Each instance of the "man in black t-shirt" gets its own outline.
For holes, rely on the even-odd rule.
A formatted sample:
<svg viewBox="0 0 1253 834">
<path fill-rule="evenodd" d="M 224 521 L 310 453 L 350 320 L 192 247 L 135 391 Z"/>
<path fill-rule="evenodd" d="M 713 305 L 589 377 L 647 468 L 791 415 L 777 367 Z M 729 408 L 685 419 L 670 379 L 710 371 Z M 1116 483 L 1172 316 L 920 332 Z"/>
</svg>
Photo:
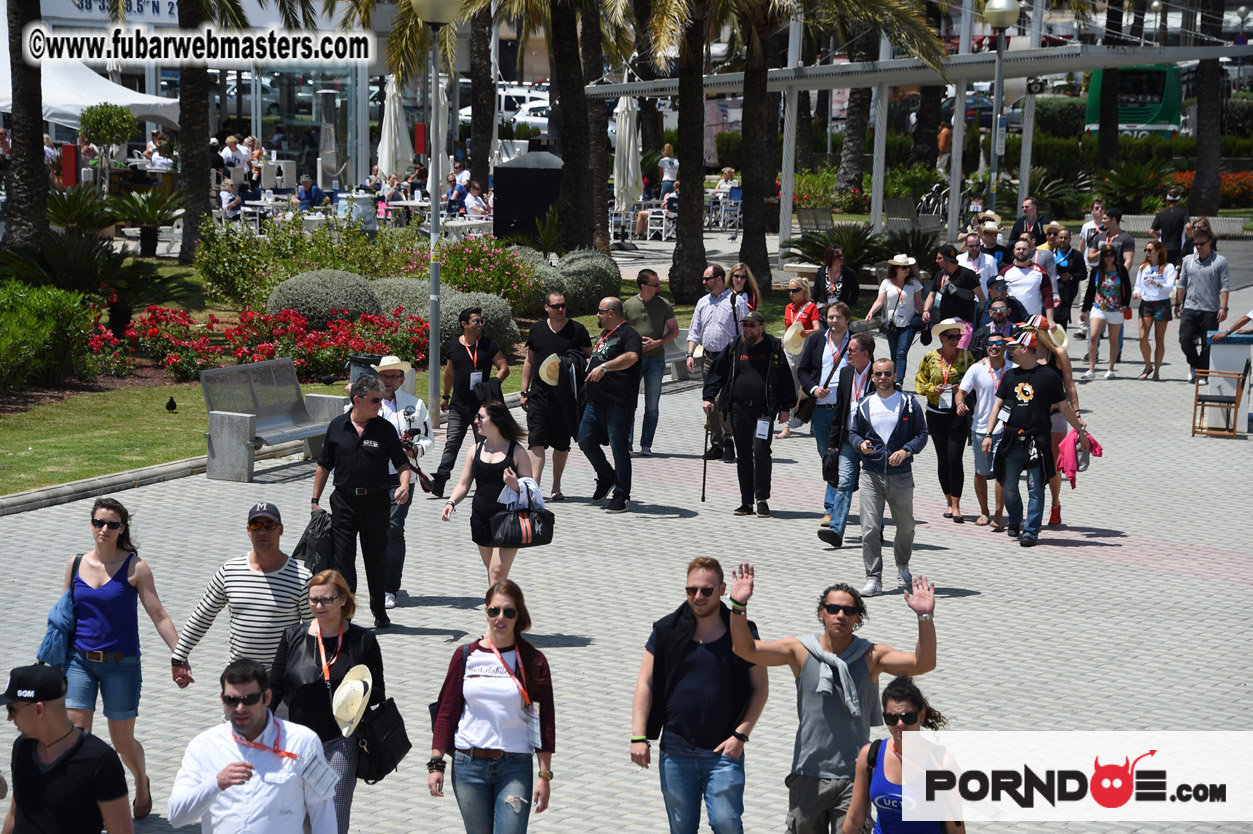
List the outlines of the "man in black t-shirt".
<svg viewBox="0 0 1253 834">
<path fill-rule="evenodd" d="M 1004 425 L 1003 438 L 996 450 L 994 472 L 1003 489 L 1008 517 L 1008 534 L 1019 538 L 1022 547 L 1036 546 L 1043 519 L 1045 485 L 1055 472 L 1051 441 L 1051 413 L 1055 406 L 1079 434 L 1081 446 L 1085 451 L 1090 447 L 1085 425 L 1068 400 L 1061 376 L 1053 368 L 1037 363 L 1038 336 L 1031 330 L 1025 330 L 1011 342 L 1011 357 L 1016 366 L 1005 373 L 997 392 L 982 450 L 985 456 L 992 454 L 993 436 L 1000 425 Z M 1026 470 L 1028 483 L 1028 504 L 1025 521 L 1019 485 L 1020 475 Z"/>
<path fill-rule="evenodd" d="M 1100 250 L 1103 245 L 1113 246 L 1121 255 L 1124 267 L 1130 275 L 1135 276 L 1133 261 L 1136 254 L 1136 245 L 1133 236 L 1121 228 L 1122 210 L 1116 207 L 1108 207 L 1105 211 L 1105 222 L 1098 230 L 1089 246 L 1087 257 L 1088 261 L 1099 263 Z"/>
<path fill-rule="evenodd" d="M 973 325 L 977 304 L 985 299 L 981 280 L 974 271 L 959 264 L 957 249 L 949 243 L 939 248 L 936 258 L 938 268 L 935 278 L 935 287 L 924 302 L 923 323 L 951 318 L 958 318 Z M 938 311 L 934 310 L 938 298 Z"/>
<path fill-rule="evenodd" d="M 551 500 L 563 500 L 561 481 L 573 438 L 579 425 L 570 423 L 557 389 L 542 378 L 539 372 L 541 364 L 552 355 L 558 357 L 558 368 L 567 351 L 578 350 L 586 357 L 591 353 L 592 347 L 588 331 L 582 324 L 567 317 L 565 296 L 560 292 L 548 292 L 545 301 L 546 318 L 532 324 L 526 344 L 527 351 L 523 366 L 521 384 L 521 404 L 527 415 L 528 449 L 535 481 L 541 484 L 547 447 L 553 450 L 553 471 Z"/>
<path fill-rule="evenodd" d="M 641 335 L 625 321 L 622 301 L 616 297 L 605 297 L 598 304 L 597 316 L 602 332 L 592 349 L 585 384 L 587 402 L 579 429 L 578 444 L 596 471 L 597 482 L 592 500 L 601 501 L 612 489 L 613 495 L 606 507 L 607 512 L 625 512 L 629 506 L 632 476 L 629 440 L 639 393 L 643 348 Z M 611 467 L 601 446 L 606 443 L 610 445 L 615 464 Z"/>
<path fill-rule="evenodd" d="M 14 743 L 12 759 L 13 798 L 2 830 L 16 834 L 98 834 L 103 827 L 111 834 L 130 834 L 132 827 L 127 785 L 120 757 L 105 742 L 71 724 L 65 706 L 65 679 L 59 670 L 46 664 L 13 668 L 1 700 L 21 735 Z"/>
<path fill-rule="evenodd" d="M 483 335 L 484 319 L 481 307 L 470 307 L 459 312 L 459 322 L 463 331 L 462 335 L 449 339 L 444 348 L 445 365 L 443 377 L 441 408 L 446 414 L 445 443 L 439 465 L 432 479 L 432 494 L 438 498 L 444 498 L 444 488 L 456 463 L 466 432 L 473 428 L 476 442 L 478 433 L 473 421 L 480 403 L 474 389 L 476 385 L 485 384 L 495 389 L 492 398 L 499 398 L 499 383 L 509 376 L 508 363 L 500 347 L 491 339 Z M 488 373 L 494 366 L 496 370 L 494 386 Z"/>
<path fill-rule="evenodd" d="M 1168 259 L 1176 268 L 1180 267 L 1185 227 L 1189 219 L 1189 211 L 1179 204 L 1182 195 L 1179 187 L 1171 187 L 1166 194 L 1167 207 L 1155 215 L 1149 232 L 1152 239 L 1161 241 L 1166 250 Z"/>
</svg>

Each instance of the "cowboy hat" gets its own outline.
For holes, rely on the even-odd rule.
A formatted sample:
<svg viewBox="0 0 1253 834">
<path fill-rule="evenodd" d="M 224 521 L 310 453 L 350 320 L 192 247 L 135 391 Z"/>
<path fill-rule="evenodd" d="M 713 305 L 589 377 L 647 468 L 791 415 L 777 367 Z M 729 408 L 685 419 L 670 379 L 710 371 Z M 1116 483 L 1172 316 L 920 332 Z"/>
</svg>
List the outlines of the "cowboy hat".
<svg viewBox="0 0 1253 834">
<path fill-rule="evenodd" d="M 692 354 L 692 358 L 695 360 L 701 360 L 703 356 L 703 345 L 697 345 Z"/>
<path fill-rule="evenodd" d="M 979 227 L 980 232 L 991 232 L 998 233 L 1001 231 L 1001 227 L 997 221 L 988 220 Z"/>
<path fill-rule="evenodd" d="M 798 319 L 789 326 L 782 336 L 782 347 L 789 355 L 797 355 L 801 353 L 803 348 L 805 339 L 804 334 L 805 329 L 803 321 Z"/>
<path fill-rule="evenodd" d="M 542 381 L 551 386 L 558 386 L 560 375 L 560 368 L 561 360 L 555 352 L 544 359 L 539 368 L 539 377 Z"/>
<path fill-rule="evenodd" d="M 1053 327 L 1049 332 L 1050 339 L 1055 347 L 1060 351 L 1065 352 L 1069 345 L 1068 337 L 1062 325 L 1055 323 Z"/>
<path fill-rule="evenodd" d="M 976 216 L 981 219 L 988 219 L 999 225 L 1002 221 L 1001 216 L 993 211 L 989 210 L 986 210 Z"/>
<path fill-rule="evenodd" d="M 903 253 L 896 255 L 886 263 L 890 266 L 913 266 L 917 263 L 916 259 Z"/>
<path fill-rule="evenodd" d="M 382 357 L 378 364 L 371 365 L 370 367 L 377 372 L 390 371 L 394 371 L 398 370 L 407 373 L 411 371 L 412 367 L 410 363 L 402 360 L 393 354 Z"/>
<path fill-rule="evenodd" d="M 372 693 L 372 676 L 370 670 L 362 663 L 350 669 L 334 692 L 332 703 L 334 717 L 344 737 L 352 735 L 359 725 L 364 715 Z"/>
<path fill-rule="evenodd" d="M 967 325 L 967 322 L 958 318 L 946 318 L 933 326 L 931 329 L 931 335 L 938 340 L 945 331 L 956 330 L 961 334 Z"/>
</svg>

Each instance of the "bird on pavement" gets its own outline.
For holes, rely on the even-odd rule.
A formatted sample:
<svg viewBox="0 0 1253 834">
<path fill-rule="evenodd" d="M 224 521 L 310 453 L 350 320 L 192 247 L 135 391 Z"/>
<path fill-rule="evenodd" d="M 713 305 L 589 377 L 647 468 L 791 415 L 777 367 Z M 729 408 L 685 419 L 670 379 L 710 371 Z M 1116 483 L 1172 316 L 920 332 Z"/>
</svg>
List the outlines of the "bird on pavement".
<svg viewBox="0 0 1253 834">
<path fill-rule="evenodd" d="M 173 396 L 171 396 L 165 405 L 166 410 L 171 414 L 176 413 L 177 405 Z"/>
</svg>

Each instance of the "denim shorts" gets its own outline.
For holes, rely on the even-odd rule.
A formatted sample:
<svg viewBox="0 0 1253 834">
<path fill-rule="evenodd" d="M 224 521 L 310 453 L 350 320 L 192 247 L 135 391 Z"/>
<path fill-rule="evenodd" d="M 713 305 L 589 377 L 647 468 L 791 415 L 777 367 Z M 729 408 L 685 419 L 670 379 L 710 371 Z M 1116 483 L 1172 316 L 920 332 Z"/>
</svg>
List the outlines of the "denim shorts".
<svg viewBox="0 0 1253 834">
<path fill-rule="evenodd" d="M 975 474 L 986 477 L 993 475 L 993 461 L 1003 433 L 994 434 L 992 449 L 990 455 L 984 455 L 982 451 L 982 441 L 988 435 L 978 432 L 972 432 L 972 439 Z"/>
<path fill-rule="evenodd" d="M 87 660 L 81 651 L 71 651 L 71 659 L 66 673 L 67 681 L 66 708 L 91 711 L 96 708 L 97 694 L 102 695 L 104 716 L 108 719 L 121 721 L 137 718 L 142 679 L 140 655 L 130 655 L 119 660 L 95 661 Z"/>
</svg>

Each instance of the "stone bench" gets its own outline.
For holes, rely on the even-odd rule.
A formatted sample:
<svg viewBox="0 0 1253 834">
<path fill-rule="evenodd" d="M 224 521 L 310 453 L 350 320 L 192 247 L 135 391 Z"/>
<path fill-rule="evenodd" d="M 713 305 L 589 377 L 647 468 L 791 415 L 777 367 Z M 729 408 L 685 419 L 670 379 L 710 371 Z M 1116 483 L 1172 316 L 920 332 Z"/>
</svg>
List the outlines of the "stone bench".
<svg viewBox="0 0 1253 834">
<path fill-rule="evenodd" d="M 677 337 L 665 345 L 665 360 L 672 380 L 686 380 L 691 378 L 686 366 L 687 339 L 688 329 L 681 328 Z"/>
</svg>

